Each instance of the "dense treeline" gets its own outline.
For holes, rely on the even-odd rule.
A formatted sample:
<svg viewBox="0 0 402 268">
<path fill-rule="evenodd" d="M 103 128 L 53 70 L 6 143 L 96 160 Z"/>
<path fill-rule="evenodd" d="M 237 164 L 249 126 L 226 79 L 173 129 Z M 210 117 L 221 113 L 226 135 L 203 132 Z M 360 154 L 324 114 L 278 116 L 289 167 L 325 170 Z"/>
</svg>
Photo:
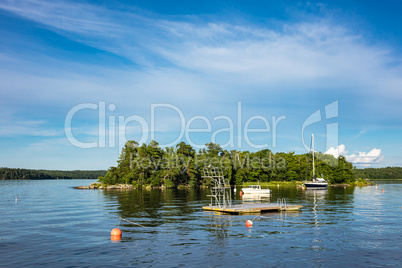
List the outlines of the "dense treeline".
<svg viewBox="0 0 402 268">
<path fill-rule="evenodd" d="M 153 141 L 148 145 L 144 144 L 140 145 L 134 141 L 128 141 L 123 148 L 119 158 L 117 167 L 110 167 L 105 176 L 99 178 L 99 182 L 109 185 L 122 183 L 136 186 L 173 187 L 181 185 L 189 186 L 208 185 L 209 181 L 203 177 L 203 169 L 207 167 L 218 167 L 223 170 L 225 178 L 229 179 L 230 183 L 238 185 L 248 182 L 291 181 L 304 181 L 307 175 L 311 180 L 312 172 L 312 163 L 310 154 L 297 155 L 293 152 L 287 153 L 273 153 L 267 149 L 256 152 L 242 152 L 234 150 L 228 151 L 221 148 L 218 144 L 208 143 L 205 148 L 196 152 L 191 145 L 182 142 L 173 147 L 161 149 L 158 143 Z M 354 182 L 353 167 L 342 155 L 337 159 L 330 155 L 316 153 L 315 167 L 317 176 L 322 174 L 330 183 Z"/>
<path fill-rule="evenodd" d="M 92 171 L 80 170 L 69 171 L 51 170 L 36 170 L 26 169 L 4 168 L 0 168 L 0 180 L 35 180 L 58 179 L 96 179 L 100 176 L 104 176 L 107 172 L 103 170 Z"/>
<path fill-rule="evenodd" d="M 358 169 L 354 169 L 354 171 L 355 177 L 360 178 L 376 180 L 377 179 L 390 179 L 388 180 L 397 179 L 402 179 L 402 167 L 387 167 L 383 168 L 372 168 Z"/>
</svg>

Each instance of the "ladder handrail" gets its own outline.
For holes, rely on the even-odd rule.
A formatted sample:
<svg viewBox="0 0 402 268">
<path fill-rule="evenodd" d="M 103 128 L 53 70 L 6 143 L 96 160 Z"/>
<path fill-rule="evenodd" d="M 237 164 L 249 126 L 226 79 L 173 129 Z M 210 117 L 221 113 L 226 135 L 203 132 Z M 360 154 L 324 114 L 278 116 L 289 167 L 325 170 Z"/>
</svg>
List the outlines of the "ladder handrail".
<svg viewBox="0 0 402 268">
<path fill-rule="evenodd" d="M 278 198 L 277 200 L 277 204 L 279 208 L 282 212 L 282 210 L 287 210 L 287 203 L 285 198 Z"/>
</svg>

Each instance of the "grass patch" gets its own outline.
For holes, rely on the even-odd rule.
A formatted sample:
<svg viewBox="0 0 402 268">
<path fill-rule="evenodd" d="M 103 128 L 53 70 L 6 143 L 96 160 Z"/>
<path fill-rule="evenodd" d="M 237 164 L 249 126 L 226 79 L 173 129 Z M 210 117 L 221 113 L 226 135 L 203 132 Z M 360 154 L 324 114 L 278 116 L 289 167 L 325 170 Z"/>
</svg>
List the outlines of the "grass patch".
<svg viewBox="0 0 402 268">
<path fill-rule="evenodd" d="M 247 182 L 240 186 L 258 185 L 263 186 L 278 186 L 276 185 L 285 186 L 295 186 L 300 185 L 304 182 L 298 181 L 272 181 L 268 182 L 258 182 L 260 183 L 254 182 Z"/>
</svg>

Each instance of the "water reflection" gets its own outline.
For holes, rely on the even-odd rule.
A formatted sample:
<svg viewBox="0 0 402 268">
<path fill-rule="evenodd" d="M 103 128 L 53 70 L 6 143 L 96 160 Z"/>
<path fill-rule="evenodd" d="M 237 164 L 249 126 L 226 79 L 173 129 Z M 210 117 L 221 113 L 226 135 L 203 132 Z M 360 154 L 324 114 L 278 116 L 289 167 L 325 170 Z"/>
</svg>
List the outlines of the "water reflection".
<svg viewBox="0 0 402 268">
<path fill-rule="evenodd" d="M 197 214 L 202 213 L 201 207 L 208 203 L 208 189 L 167 189 L 163 190 L 155 189 L 153 190 L 138 189 L 121 191 L 111 190 L 104 190 L 103 194 L 108 204 L 118 202 L 116 219 L 121 217 L 145 226 L 152 227 L 157 227 L 167 224 L 173 224 L 177 222 L 190 222 L 197 219 Z M 333 224 L 342 220 L 350 220 L 347 215 L 351 213 L 350 207 L 353 207 L 354 195 L 354 188 L 331 187 L 326 190 L 304 190 L 294 187 L 273 187 L 271 196 L 255 195 L 243 195 L 242 199 L 237 195 L 235 202 L 239 203 L 246 202 L 271 202 L 280 198 L 286 198 L 287 204 L 299 204 L 303 205 L 302 213 L 307 213 L 306 217 L 311 217 L 311 224 L 317 226 L 327 224 Z M 213 217 L 214 221 L 222 221 L 215 224 L 218 226 L 231 226 L 224 223 L 224 219 Z"/>
<path fill-rule="evenodd" d="M 209 212 L 205 212 L 209 214 L 210 215 L 208 215 L 210 227 L 210 231 L 212 235 L 214 241 L 211 241 L 221 246 L 225 246 L 227 242 L 227 239 L 231 236 L 232 232 L 233 222 L 233 217 L 235 216 L 219 213 Z"/>
<path fill-rule="evenodd" d="M 306 202 L 306 208 L 311 208 L 315 215 L 320 215 L 325 213 L 324 218 L 328 219 L 328 215 L 338 216 L 343 217 L 348 216 L 343 213 L 351 213 L 350 207 L 353 207 L 354 201 L 354 187 L 330 187 L 326 190 L 307 190 L 303 191 L 303 197 Z M 326 221 L 327 224 L 331 222 Z"/>
<path fill-rule="evenodd" d="M 313 202 L 312 213 L 313 211 L 314 218 L 314 222 L 315 228 L 318 228 L 319 222 L 318 223 L 317 206 L 317 199 L 324 200 L 328 193 L 328 190 L 326 189 L 307 189 L 304 195 L 310 199 L 312 198 Z"/>
<path fill-rule="evenodd" d="M 271 201 L 270 200 L 271 195 L 269 194 L 243 194 L 242 197 L 241 196 L 243 202 L 263 203 L 267 203 Z"/>
<path fill-rule="evenodd" d="M 139 220 L 141 224 L 155 227 L 179 218 L 183 220 L 199 210 L 198 202 L 202 197 L 199 189 L 180 190 L 174 189 L 167 189 L 163 190 L 155 189 L 151 190 L 141 189 L 137 189 L 133 190 L 124 190 L 120 191 L 112 190 L 105 190 L 104 193 L 105 197 L 109 200 L 118 202 L 118 212 L 120 217 L 131 220 L 131 219 L 135 219 Z"/>
<path fill-rule="evenodd" d="M 310 240 L 311 241 L 309 246 L 312 253 L 311 257 L 313 266 L 317 267 L 321 267 L 326 261 L 327 256 L 326 252 L 331 250 L 332 244 L 332 240 L 341 240 L 349 236 L 349 231 L 346 227 L 348 222 L 353 221 L 354 191 L 354 187 L 350 187 L 346 188 L 342 187 L 329 187 L 328 189 L 322 190 L 311 189 L 303 191 L 303 196 L 306 202 L 304 210 L 308 219 L 307 223 L 312 226 Z M 342 226 L 342 228 L 337 228 L 337 226 Z"/>
</svg>

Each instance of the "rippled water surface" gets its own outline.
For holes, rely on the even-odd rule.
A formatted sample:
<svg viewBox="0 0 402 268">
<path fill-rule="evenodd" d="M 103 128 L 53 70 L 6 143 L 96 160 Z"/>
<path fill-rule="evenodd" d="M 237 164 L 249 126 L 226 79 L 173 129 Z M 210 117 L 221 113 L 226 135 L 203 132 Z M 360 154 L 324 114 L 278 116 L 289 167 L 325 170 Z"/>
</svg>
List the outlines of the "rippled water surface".
<svg viewBox="0 0 402 268">
<path fill-rule="evenodd" d="M 286 198 L 288 204 L 303 204 L 301 212 L 264 214 L 259 217 L 252 215 L 231 216 L 202 211 L 202 206 L 210 203 L 208 189 L 190 190 L 133 190 L 129 191 L 77 190 L 71 187 L 81 185 L 88 185 L 93 181 L 83 180 L 55 180 L 51 181 L 0 181 L 0 267 L 66 267 L 145 266 L 166 267 L 188 266 L 207 267 L 248 266 L 259 267 L 402 267 L 402 184 L 383 184 L 367 187 L 330 188 L 323 191 L 307 191 L 294 187 L 272 187 L 271 202 L 276 202 L 277 198 Z M 117 226 L 124 232 L 120 242 L 110 241 L 110 231 Z M 245 220 L 255 220 L 252 228 L 245 228 Z M 120 216 L 130 222 L 119 220 Z M 236 202 L 242 202 L 237 195 Z"/>
</svg>

